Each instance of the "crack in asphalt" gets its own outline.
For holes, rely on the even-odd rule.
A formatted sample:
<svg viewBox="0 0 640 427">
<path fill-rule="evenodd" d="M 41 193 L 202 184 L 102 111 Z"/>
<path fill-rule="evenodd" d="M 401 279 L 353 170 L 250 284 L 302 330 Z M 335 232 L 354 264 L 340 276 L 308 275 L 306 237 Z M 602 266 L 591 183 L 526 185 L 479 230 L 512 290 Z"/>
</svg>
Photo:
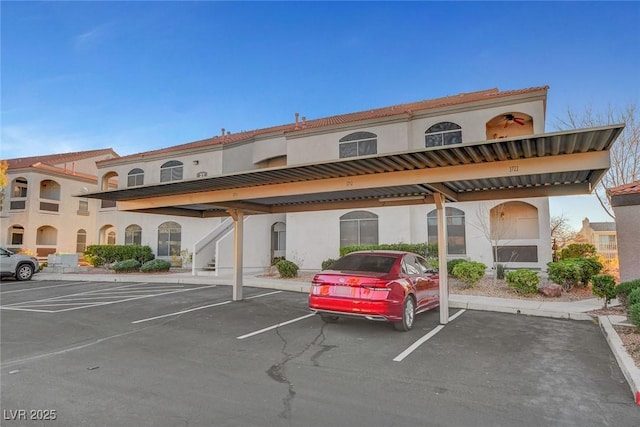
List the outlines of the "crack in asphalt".
<svg viewBox="0 0 640 427">
<path fill-rule="evenodd" d="M 279 413 L 279 417 L 288 420 L 291 427 L 291 410 L 292 402 L 296 394 L 293 383 L 288 378 L 286 374 L 286 365 L 292 360 L 299 357 L 307 351 L 314 345 L 318 345 L 322 347 L 319 351 L 313 354 L 311 358 L 313 362 L 314 366 L 319 366 L 317 359 L 324 353 L 338 346 L 326 346 L 321 344 L 325 341 L 324 329 L 326 325 L 323 324 L 317 336 L 299 352 L 291 354 L 286 351 L 288 343 L 280 332 L 280 328 L 275 329 L 277 335 L 283 341 L 283 345 L 281 351 L 284 357 L 280 363 L 271 366 L 266 372 L 268 376 L 278 383 L 286 384 L 288 387 L 287 395 L 283 398 L 283 410 Z"/>
</svg>

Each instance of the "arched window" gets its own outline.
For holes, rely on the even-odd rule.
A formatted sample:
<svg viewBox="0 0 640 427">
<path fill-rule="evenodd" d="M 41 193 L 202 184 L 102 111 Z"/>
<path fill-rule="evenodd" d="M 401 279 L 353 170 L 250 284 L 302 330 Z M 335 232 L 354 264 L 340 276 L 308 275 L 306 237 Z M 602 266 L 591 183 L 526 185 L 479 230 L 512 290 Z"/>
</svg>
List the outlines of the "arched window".
<svg viewBox="0 0 640 427">
<path fill-rule="evenodd" d="M 28 183 L 26 178 L 20 177 L 13 180 L 11 188 L 11 199 L 9 205 L 9 210 L 22 210 L 26 209 L 26 200 L 28 192 Z"/>
<path fill-rule="evenodd" d="M 82 229 L 77 230 L 76 241 L 76 252 L 81 254 L 85 252 L 87 240 L 87 235 L 86 230 Z"/>
<path fill-rule="evenodd" d="M 127 186 L 130 187 L 136 186 L 140 186 L 144 184 L 144 171 L 139 168 L 135 168 L 128 172 Z"/>
<path fill-rule="evenodd" d="M 447 255 L 459 255 L 466 254 L 465 219 L 465 213 L 459 209 L 451 207 L 446 207 L 445 211 L 447 227 Z M 437 210 L 431 210 L 427 216 L 427 230 L 429 243 L 438 243 L 437 214 Z"/>
<path fill-rule="evenodd" d="M 271 236 L 272 258 L 279 257 L 284 257 L 286 254 L 286 224 L 282 222 L 277 222 L 272 225 L 271 230 Z"/>
<path fill-rule="evenodd" d="M 24 232 L 24 227 L 23 227 L 19 225 L 13 225 L 9 230 L 9 235 L 10 239 L 9 244 L 12 245 L 21 245 L 23 244 Z"/>
<path fill-rule="evenodd" d="M 167 182 L 179 180 L 183 179 L 183 163 L 179 161 L 173 160 L 165 163 L 161 166 L 160 177 L 160 182 Z"/>
<path fill-rule="evenodd" d="M 377 135 L 369 132 L 355 132 L 344 137 L 339 140 L 339 157 L 341 158 L 361 156 L 375 154 L 377 153 Z"/>
<path fill-rule="evenodd" d="M 141 237 L 142 229 L 139 225 L 133 224 L 126 227 L 125 232 L 125 245 L 141 245 Z"/>
<path fill-rule="evenodd" d="M 28 183 L 26 178 L 21 177 L 14 179 L 12 186 L 12 190 L 11 197 L 14 198 L 27 198 Z"/>
<path fill-rule="evenodd" d="M 370 212 L 364 211 L 354 211 L 346 214 L 340 217 L 340 247 L 355 245 L 378 244 L 378 216 Z"/>
<path fill-rule="evenodd" d="M 425 147 L 432 147 L 462 143 L 462 129 L 458 124 L 450 122 L 440 122 L 430 127 L 425 133 Z"/>
<path fill-rule="evenodd" d="M 181 251 L 181 226 L 175 222 L 170 221 L 162 224 L 158 227 L 158 241 L 157 256 L 170 256 L 174 255 L 179 256 Z"/>
</svg>

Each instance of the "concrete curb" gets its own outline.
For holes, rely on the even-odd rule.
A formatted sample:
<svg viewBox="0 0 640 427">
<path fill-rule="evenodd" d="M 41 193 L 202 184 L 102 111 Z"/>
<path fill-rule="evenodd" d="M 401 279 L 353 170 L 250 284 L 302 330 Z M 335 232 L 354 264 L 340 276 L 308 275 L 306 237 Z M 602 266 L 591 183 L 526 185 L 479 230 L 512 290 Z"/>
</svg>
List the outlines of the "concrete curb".
<svg viewBox="0 0 640 427">
<path fill-rule="evenodd" d="M 584 321 L 593 321 L 594 317 L 585 313 L 575 312 L 544 310 L 534 308 L 530 308 L 502 305 L 489 305 L 484 303 L 455 301 L 449 300 L 449 307 L 482 311 L 488 311 L 512 314 L 517 314 L 551 318 L 566 319 Z"/>
<path fill-rule="evenodd" d="M 617 361 L 619 366 L 629 385 L 633 394 L 636 405 L 640 405 L 640 369 L 636 367 L 634 362 L 630 355 L 627 352 L 619 336 L 613 327 L 607 315 L 598 317 L 600 327 L 606 339 L 609 346 Z"/>
</svg>

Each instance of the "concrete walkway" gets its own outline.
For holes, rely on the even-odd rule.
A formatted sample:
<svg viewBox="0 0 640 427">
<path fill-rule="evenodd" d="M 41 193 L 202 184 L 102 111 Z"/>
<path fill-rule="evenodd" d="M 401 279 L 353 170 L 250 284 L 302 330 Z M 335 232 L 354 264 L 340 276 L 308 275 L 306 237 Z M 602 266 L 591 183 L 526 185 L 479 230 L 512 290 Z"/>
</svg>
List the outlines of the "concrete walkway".
<svg viewBox="0 0 640 427">
<path fill-rule="evenodd" d="M 629 325 L 627 319 L 622 316 L 597 316 L 586 313 L 603 307 L 603 300 L 595 298 L 569 302 L 565 301 L 529 300 L 455 294 L 451 294 L 449 301 L 450 308 L 468 309 L 577 320 L 597 321 L 633 393 L 635 402 L 640 406 L 640 370 L 626 351 L 622 342 L 613 326 L 617 324 Z M 230 276 L 218 276 L 206 274 L 193 276 L 191 272 L 144 274 L 106 274 L 41 272 L 33 276 L 33 281 L 53 280 L 74 281 L 172 283 L 232 285 L 234 279 Z M 248 275 L 243 278 L 244 286 L 308 293 L 311 283 L 293 280 L 275 279 Z M 616 305 L 618 301 L 614 300 L 610 305 Z"/>
</svg>

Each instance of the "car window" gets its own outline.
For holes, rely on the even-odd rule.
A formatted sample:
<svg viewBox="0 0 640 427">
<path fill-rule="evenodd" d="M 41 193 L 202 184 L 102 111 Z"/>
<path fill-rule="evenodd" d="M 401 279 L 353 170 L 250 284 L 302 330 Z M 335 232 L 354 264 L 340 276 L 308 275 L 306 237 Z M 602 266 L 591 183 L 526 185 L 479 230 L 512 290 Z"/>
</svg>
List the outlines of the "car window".
<svg viewBox="0 0 640 427">
<path fill-rule="evenodd" d="M 396 260 L 395 257 L 379 255 L 363 254 L 354 254 L 352 255 L 348 255 L 338 260 L 331 266 L 331 270 L 346 271 L 361 271 L 381 273 L 389 273 Z"/>
<path fill-rule="evenodd" d="M 421 274 L 421 270 L 417 263 L 416 264 L 415 256 L 411 255 L 412 254 L 408 254 L 404 256 L 403 261 L 403 272 L 406 274 L 412 275 L 416 275 Z"/>
<path fill-rule="evenodd" d="M 414 257 L 416 258 L 418 265 L 420 268 L 422 273 L 430 273 L 435 271 L 434 267 L 429 264 L 427 260 L 421 257 Z"/>
</svg>

